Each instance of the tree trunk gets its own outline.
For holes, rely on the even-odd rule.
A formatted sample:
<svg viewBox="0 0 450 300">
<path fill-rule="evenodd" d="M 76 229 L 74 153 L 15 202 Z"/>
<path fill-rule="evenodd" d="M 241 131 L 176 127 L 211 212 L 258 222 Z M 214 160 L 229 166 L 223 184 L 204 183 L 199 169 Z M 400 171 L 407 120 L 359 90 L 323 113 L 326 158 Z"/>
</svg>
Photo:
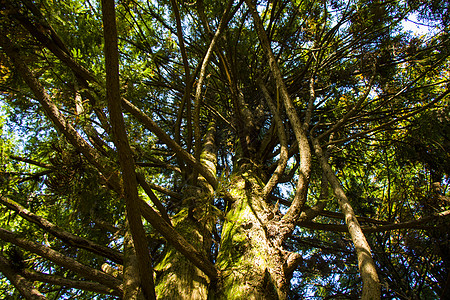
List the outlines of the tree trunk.
<svg viewBox="0 0 450 300">
<path fill-rule="evenodd" d="M 210 209 L 212 205 L 211 201 L 213 197 L 214 190 L 204 177 L 200 176 L 196 182 L 197 186 L 187 185 L 183 188 L 183 208 L 171 219 L 174 227 L 190 244 L 196 248 L 203 257 L 208 257 L 212 243 L 211 233 L 214 219 L 210 218 Z M 158 299 L 206 299 L 208 296 L 208 290 L 210 281 L 207 275 L 195 266 L 182 254 L 170 245 L 168 245 L 163 258 L 155 269 L 157 274 L 156 293 Z M 209 125 L 204 140 L 203 149 L 201 155 L 201 164 L 215 175 L 217 162 L 215 142 L 215 120 L 213 119 Z"/>
<path fill-rule="evenodd" d="M 222 275 L 222 280 L 218 284 L 217 289 L 211 291 L 213 299 L 286 299 L 289 282 L 286 279 L 285 272 L 283 267 L 284 259 L 281 249 L 276 248 L 269 238 L 266 225 L 275 215 L 262 200 L 261 195 L 263 184 L 251 169 L 238 174 L 234 175 L 230 186 L 230 192 L 233 198 L 233 202 L 226 216 L 221 236 L 221 241 L 218 258 L 216 263 Z"/>
<path fill-rule="evenodd" d="M 156 291 L 157 299 L 206 299 L 208 293 L 209 279 L 203 272 L 196 267 L 183 255 L 172 246 L 167 246 L 164 257 L 161 261 L 155 268 L 156 274 Z M 186 238 L 186 240 L 202 253 L 207 258 L 206 248 L 210 242 L 204 240 L 204 233 L 199 224 L 193 217 L 189 215 L 189 210 L 186 208 L 181 211 L 172 219 L 175 229 Z"/>
</svg>

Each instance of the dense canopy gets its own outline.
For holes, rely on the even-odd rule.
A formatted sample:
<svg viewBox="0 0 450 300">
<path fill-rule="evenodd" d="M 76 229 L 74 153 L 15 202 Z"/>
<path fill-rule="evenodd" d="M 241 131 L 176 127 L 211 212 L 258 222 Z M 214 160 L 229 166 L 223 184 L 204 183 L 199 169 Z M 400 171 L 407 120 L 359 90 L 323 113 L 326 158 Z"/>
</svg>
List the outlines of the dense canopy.
<svg viewBox="0 0 450 300">
<path fill-rule="evenodd" d="M 450 9 L 448 1 L 310 0 L 153 0 L 0 0 L 0 294 L 10 299 L 359 299 L 443 299 L 450 295 L 450 117 L 449 99 L 450 73 Z"/>
</svg>

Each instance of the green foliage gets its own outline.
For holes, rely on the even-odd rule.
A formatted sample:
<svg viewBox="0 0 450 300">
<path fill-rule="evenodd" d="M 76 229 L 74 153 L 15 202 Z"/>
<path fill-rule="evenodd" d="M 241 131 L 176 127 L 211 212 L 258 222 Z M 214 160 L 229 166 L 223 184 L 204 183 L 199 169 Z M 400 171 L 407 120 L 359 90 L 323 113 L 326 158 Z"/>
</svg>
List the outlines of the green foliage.
<svg viewBox="0 0 450 300">
<path fill-rule="evenodd" d="M 448 2 L 444 1 L 296 1 L 257 1 L 257 7 L 290 97 L 302 122 L 312 113 L 305 127 L 310 145 L 313 138 L 318 138 L 362 226 L 376 231 L 367 234 L 379 272 L 385 298 L 437 298 L 443 290 L 450 268 L 448 217 L 396 230 L 375 230 L 384 225 L 421 219 L 449 209 L 450 133 L 448 96 L 450 43 Z M 301 159 L 292 122 L 286 112 L 280 92 L 246 4 L 234 1 L 229 19 L 206 67 L 199 102 L 193 103 L 202 64 L 227 4 L 222 1 L 150 1 L 124 0 L 116 2 L 121 96 L 144 113 L 185 150 L 183 155 L 165 142 L 163 137 L 124 108 L 124 121 L 135 162 L 135 168 L 152 187 L 179 232 L 188 237 L 191 230 L 212 243 L 204 254 L 216 262 L 219 251 L 222 269 L 242 259 L 252 269 L 252 257 L 242 256 L 249 244 L 242 226 L 252 213 L 249 206 L 230 212 L 233 203 L 226 197 L 259 197 L 258 193 L 237 185 L 232 176 L 242 175 L 250 165 L 254 170 L 253 179 L 263 187 L 276 169 L 281 147 L 273 113 L 268 106 L 258 82 L 266 86 L 286 130 L 290 161 L 271 197 L 265 203 L 277 221 L 285 213 L 294 195 Z M 0 52 L 0 193 L 67 231 L 118 251 L 122 251 L 126 217 L 125 197 L 114 184 L 120 168 L 107 108 L 103 30 L 100 1 L 17 0 L 0 3 L 0 29 L 2 36 L 12 41 L 14 52 L 32 73 L 65 120 L 98 156 L 94 160 L 61 129 L 57 127 L 33 89 L 17 69 L 2 40 Z M 300 224 L 282 246 L 304 257 L 291 278 L 290 299 L 317 298 L 357 299 L 362 284 L 351 240 L 343 228 L 344 222 L 331 188 L 322 189 L 323 171 L 314 153 L 306 206 L 312 207 L 320 201 L 326 203 L 326 209 L 306 225 Z M 50 247 L 98 270 L 105 262 L 117 266 L 105 257 L 63 242 L 0 204 L 0 227 L 14 232 L 27 239 Z M 193 156 L 206 140 L 195 140 L 196 129 L 204 137 L 212 118 L 216 118 L 217 176 L 219 182 L 212 195 L 192 196 L 186 192 L 204 183 L 186 157 L 186 152 Z M 8 242 L 0 241 L 1 253 L 10 260 L 24 262 L 21 266 L 78 280 L 80 275 Z M 164 271 L 176 252 L 149 223 L 144 223 L 154 264 Z M 37 281 L 34 286 L 50 298 L 112 299 L 93 292 L 60 287 Z M 427 34 L 415 34 L 404 30 L 402 21 L 413 16 L 434 28 Z M 0 279 L 0 293 L 14 299 L 21 297 L 2 275 Z M 146 201 L 154 200 L 141 187 L 138 194 Z M 179 20 L 172 4 L 178 5 Z M 200 117 L 195 119 L 197 104 Z M 185 259 L 177 252 L 176 260 Z"/>
</svg>

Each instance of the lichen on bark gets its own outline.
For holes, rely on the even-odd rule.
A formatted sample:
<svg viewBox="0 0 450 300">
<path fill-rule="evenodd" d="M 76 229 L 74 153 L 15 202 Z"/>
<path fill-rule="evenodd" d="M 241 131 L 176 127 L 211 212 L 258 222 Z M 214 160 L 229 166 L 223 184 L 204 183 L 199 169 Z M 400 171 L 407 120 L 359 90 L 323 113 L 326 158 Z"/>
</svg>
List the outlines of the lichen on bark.
<svg viewBox="0 0 450 300">
<path fill-rule="evenodd" d="M 219 288 L 214 292 L 213 299 L 286 299 L 287 285 L 283 268 L 283 259 L 282 252 L 271 241 L 266 228 L 267 221 L 266 217 L 270 211 L 268 207 L 261 197 L 262 184 L 253 171 L 249 170 L 235 176 L 230 193 L 233 197 L 233 202 L 226 216 L 222 232 L 220 248 L 216 264 L 221 272 L 222 276 Z"/>
</svg>

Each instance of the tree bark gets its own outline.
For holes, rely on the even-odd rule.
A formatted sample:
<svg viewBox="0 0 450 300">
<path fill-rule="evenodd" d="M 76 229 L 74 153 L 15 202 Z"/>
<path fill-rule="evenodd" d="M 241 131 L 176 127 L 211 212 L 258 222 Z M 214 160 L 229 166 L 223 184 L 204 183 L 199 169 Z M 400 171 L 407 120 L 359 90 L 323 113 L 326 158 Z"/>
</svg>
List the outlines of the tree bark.
<svg viewBox="0 0 450 300">
<path fill-rule="evenodd" d="M 182 201 L 186 204 L 184 208 L 175 215 L 172 219 L 175 230 L 185 237 L 188 242 L 196 248 L 203 257 L 208 258 L 212 243 L 211 234 L 214 224 L 215 218 L 210 216 L 214 190 L 204 177 L 200 176 L 196 186 L 190 186 L 188 185 L 183 188 L 183 197 Z M 207 299 L 210 281 L 207 275 L 199 269 L 172 245 L 167 245 L 164 257 L 161 261 L 155 268 L 157 272 L 157 278 L 156 291 L 158 299 Z M 216 169 L 217 159 L 215 141 L 215 129 L 216 123 L 214 118 L 210 123 L 205 134 L 203 148 L 200 157 L 200 162 L 212 174 L 216 174 Z"/>
<path fill-rule="evenodd" d="M 343 189 L 342 188 L 338 179 L 324 156 L 318 140 L 314 138 L 313 143 L 315 151 L 319 159 L 320 164 L 329 182 L 338 201 L 338 203 L 344 215 L 346 224 L 356 250 L 359 270 L 362 278 L 363 283 L 362 298 L 363 300 L 376 299 L 380 299 L 380 284 L 377 273 L 376 266 L 373 260 L 370 247 L 361 229 L 361 227 Z"/>
<path fill-rule="evenodd" d="M 141 286 L 146 299 L 156 299 L 154 288 L 153 275 L 153 270 L 146 237 L 142 222 L 140 210 L 140 201 L 137 188 L 137 182 L 135 170 L 135 164 L 128 140 L 123 118 L 122 114 L 120 90 L 119 83 L 119 68 L 118 41 L 115 14 L 114 0 L 102 0 L 102 16 L 103 20 L 105 45 L 104 49 L 106 66 L 106 86 L 108 107 L 115 145 L 117 149 L 122 176 L 127 219 L 132 238 L 133 243 L 136 253 Z M 125 277 L 125 284 L 130 281 Z"/>
<path fill-rule="evenodd" d="M 32 283 L 25 278 L 9 263 L 7 259 L 0 255 L 0 271 L 15 287 L 25 299 L 30 300 L 46 300 L 47 298 L 43 295 L 34 287 Z"/>
<path fill-rule="evenodd" d="M 258 178 L 248 165 L 244 165 L 239 173 L 233 174 L 229 189 L 233 202 L 226 216 L 222 231 L 220 249 L 216 264 L 221 271 L 222 277 L 217 289 L 213 292 L 214 299 L 286 299 L 289 283 L 286 277 L 287 256 L 270 238 L 271 234 L 265 224 L 275 217 L 261 197 L 261 192 L 264 185 Z"/>
<path fill-rule="evenodd" d="M 195 266 L 192 262 L 169 243 L 165 251 L 164 258 L 155 267 L 156 275 L 156 294 L 158 299 L 192 299 L 194 300 L 207 299 L 210 280 L 206 274 Z M 208 240 L 208 236 L 205 236 L 205 231 L 200 223 L 190 215 L 188 209 L 185 208 L 175 216 L 172 220 L 175 229 L 206 258 L 207 257 L 206 246 L 211 244 Z"/>
</svg>

